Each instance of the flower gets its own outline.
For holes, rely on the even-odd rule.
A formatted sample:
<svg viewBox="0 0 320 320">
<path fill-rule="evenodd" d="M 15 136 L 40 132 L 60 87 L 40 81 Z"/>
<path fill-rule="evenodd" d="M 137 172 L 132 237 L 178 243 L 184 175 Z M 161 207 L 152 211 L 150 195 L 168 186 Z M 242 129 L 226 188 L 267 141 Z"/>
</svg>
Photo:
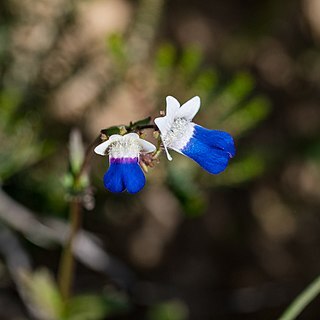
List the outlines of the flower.
<svg viewBox="0 0 320 320">
<path fill-rule="evenodd" d="M 177 99 L 169 95 L 166 99 L 166 115 L 162 117 L 158 117 L 154 121 L 159 129 L 163 145 L 167 155 L 168 160 L 173 160 L 167 149 L 171 149 L 185 155 L 193 160 L 210 173 L 215 174 L 222 172 L 227 166 L 229 161 L 235 154 L 235 148 L 232 136 L 228 133 L 223 131 L 206 129 L 192 122 L 192 120 L 199 110 L 200 106 L 200 98 L 196 96 L 189 100 L 181 106 Z"/>
<path fill-rule="evenodd" d="M 141 153 L 149 153 L 155 151 L 156 147 L 152 144 L 140 138 L 138 134 L 134 133 L 130 133 L 123 135 L 113 134 L 108 140 L 98 145 L 94 150 L 98 154 L 104 156 L 108 154 L 109 156 L 109 168 L 104 177 L 104 185 L 110 192 L 121 192 L 126 190 L 130 193 L 137 193 L 145 186 L 145 176 L 139 164 L 139 157 Z"/>
</svg>

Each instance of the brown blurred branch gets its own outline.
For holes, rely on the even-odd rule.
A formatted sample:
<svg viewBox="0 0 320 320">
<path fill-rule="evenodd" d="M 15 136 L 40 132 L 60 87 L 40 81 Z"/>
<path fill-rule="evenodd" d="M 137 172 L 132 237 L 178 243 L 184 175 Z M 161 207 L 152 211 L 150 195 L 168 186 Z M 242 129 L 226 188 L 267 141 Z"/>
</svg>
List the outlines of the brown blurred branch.
<svg viewBox="0 0 320 320">
<path fill-rule="evenodd" d="M 11 228 L 19 232 L 41 247 L 48 247 L 53 244 L 64 244 L 69 233 L 70 225 L 61 220 L 54 218 L 46 219 L 44 223 L 37 219 L 35 214 L 14 200 L 0 188 L 0 220 Z M 119 283 L 123 286 L 130 286 L 132 281 L 132 275 L 125 265 L 105 252 L 98 240 L 93 234 L 80 230 L 76 237 L 76 239 L 72 248 L 74 254 L 78 260 L 91 269 L 100 272 L 104 273 Z"/>
</svg>

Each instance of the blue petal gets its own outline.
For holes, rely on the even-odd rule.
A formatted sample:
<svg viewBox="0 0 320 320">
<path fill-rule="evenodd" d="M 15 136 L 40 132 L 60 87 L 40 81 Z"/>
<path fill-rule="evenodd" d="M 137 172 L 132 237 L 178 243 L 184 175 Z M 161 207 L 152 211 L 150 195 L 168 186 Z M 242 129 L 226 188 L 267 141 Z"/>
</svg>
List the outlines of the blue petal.
<svg viewBox="0 0 320 320">
<path fill-rule="evenodd" d="M 104 178 L 104 185 L 108 190 L 112 192 L 117 193 L 121 192 L 125 190 L 125 187 L 122 176 L 122 167 L 123 165 L 119 163 L 110 163 L 109 170 L 105 173 Z"/>
<path fill-rule="evenodd" d="M 141 168 L 138 163 L 138 162 L 134 163 L 130 163 L 124 164 L 122 166 L 122 175 L 125 187 L 126 188 L 128 192 L 133 194 L 138 192 L 144 187 L 146 180 L 143 172 Z"/>
<path fill-rule="evenodd" d="M 217 149 L 223 150 L 227 152 L 231 158 L 234 157 L 236 152 L 233 138 L 232 137 L 229 133 L 223 131 L 215 130 L 210 130 L 202 127 L 198 125 L 195 125 L 194 138 L 201 141 L 211 147 L 213 147 Z"/>
<path fill-rule="evenodd" d="M 227 167 L 230 157 L 229 153 L 221 149 L 215 148 L 217 147 L 212 147 L 193 137 L 188 143 L 181 151 L 185 155 L 189 157 L 199 164 L 199 165 L 210 173 L 217 174 L 223 171 Z"/>
</svg>

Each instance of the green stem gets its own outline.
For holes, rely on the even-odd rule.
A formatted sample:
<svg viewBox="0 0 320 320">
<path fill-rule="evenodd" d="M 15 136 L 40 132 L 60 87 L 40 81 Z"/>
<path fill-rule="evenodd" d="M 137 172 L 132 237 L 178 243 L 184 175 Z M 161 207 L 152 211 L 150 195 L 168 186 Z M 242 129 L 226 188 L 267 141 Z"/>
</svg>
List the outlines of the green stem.
<svg viewBox="0 0 320 320">
<path fill-rule="evenodd" d="M 70 232 L 65 246 L 62 253 L 58 275 L 58 282 L 61 294 L 64 302 L 67 303 L 70 297 L 71 291 L 71 287 L 73 282 L 74 266 L 75 265 L 74 260 L 72 249 L 74 242 L 76 236 L 79 230 L 81 223 L 81 205 L 80 201 L 75 197 L 70 204 Z"/>
<path fill-rule="evenodd" d="M 75 264 L 73 253 L 73 248 L 74 242 L 81 225 L 82 215 L 81 197 L 81 193 L 73 196 L 70 202 L 70 231 L 61 255 L 60 264 L 58 272 L 58 283 L 62 298 L 65 304 L 70 300 Z M 74 180 L 74 187 L 76 191 L 79 183 L 79 182 L 83 175 L 87 173 L 92 155 L 92 150 L 95 145 L 100 142 L 100 134 L 87 148 L 85 153 L 83 162 L 79 170 L 75 175 Z"/>
<path fill-rule="evenodd" d="M 317 295 L 320 294 L 320 276 L 318 276 L 304 291 L 300 293 L 297 297 L 286 310 L 283 314 L 279 319 L 280 320 L 291 320 L 295 319 L 311 301 L 314 300 Z"/>
</svg>

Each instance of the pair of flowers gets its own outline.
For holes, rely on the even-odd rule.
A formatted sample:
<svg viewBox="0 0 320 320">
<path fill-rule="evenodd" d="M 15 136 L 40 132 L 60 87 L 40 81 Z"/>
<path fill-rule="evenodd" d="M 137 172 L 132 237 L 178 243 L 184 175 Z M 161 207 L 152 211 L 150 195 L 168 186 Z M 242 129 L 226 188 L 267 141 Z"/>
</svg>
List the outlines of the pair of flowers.
<svg viewBox="0 0 320 320">
<path fill-rule="evenodd" d="M 233 138 L 229 133 L 217 130 L 208 130 L 192 122 L 200 107 L 200 98 L 197 96 L 189 100 L 181 106 L 179 102 L 172 96 L 166 97 L 166 115 L 162 117 L 158 117 L 154 121 L 160 132 L 160 135 L 168 160 L 173 160 L 168 150 L 170 149 L 180 153 L 190 158 L 211 174 L 217 174 L 223 171 L 227 166 L 229 161 L 235 154 L 235 148 Z M 94 150 L 99 155 L 109 155 L 109 168 L 104 177 L 104 186 L 112 192 L 121 192 L 126 190 L 130 193 L 137 193 L 145 186 L 145 176 L 139 164 L 140 155 L 156 152 L 156 147 L 148 141 L 141 139 L 137 133 L 129 133 L 124 135 L 114 134 L 106 141 L 97 146 Z"/>
</svg>

